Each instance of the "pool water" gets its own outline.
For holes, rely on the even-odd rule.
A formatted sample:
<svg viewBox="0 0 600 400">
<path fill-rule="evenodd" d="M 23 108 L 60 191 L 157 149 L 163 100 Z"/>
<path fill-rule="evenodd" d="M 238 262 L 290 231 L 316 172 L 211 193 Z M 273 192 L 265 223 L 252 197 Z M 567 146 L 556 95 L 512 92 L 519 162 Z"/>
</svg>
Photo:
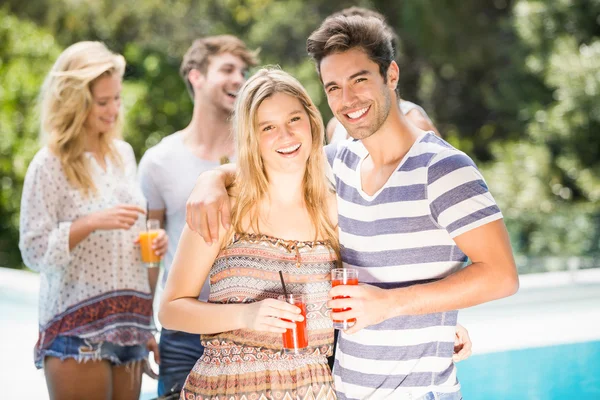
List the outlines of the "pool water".
<svg viewBox="0 0 600 400">
<path fill-rule="evenodd" d="M 506 400 L 594 399 L 600 399 L 600 341 L 560 345 L 548 347 L 534 348 L 476 355 L 458 364 L 458 378 L 461 383 L 464 400 Z"/>
<path fill-rule="evenodd" d="M 600 319 L 600 268 L 593 277 L 586 275 L 584 282 L 561 287 L 524 288 L 524 278 L 521 282 L 522 290 L 515 296 L 461 311 L 460 322 L 469 329 L 476 355 L 458 364 L 458 376 L 465 400 L 509 400 L 600 399 L 600 331 L 597 327 Z M 43 372 L 34 368 L 33 361 L 33 346 L 37 339 L 37 312 L 39 279 L 36 274 L 0 268 L 0 353 L 6 362 L 0 363 L 0 399 L 48 399 Z M 156 382 L 145 376 L 142 385 L 141 400 L 156 399 Z M 23 395 L 23 388 L 27 388 L 27 393 Z"/>
<path fill-rule="evenodd" d="M 48 400 L 48 396 L 43 370 L 36 370 L 33 360 L 33 349 L 38 337 L 38 330 L 37 317 L 39 278 L 36 274 L 21 271 L 9 270 L 0 267 L 0 353 L 4 362 L 0 363 L 0 399 Z M 156 382 L 144 374 L 141 399 L 151 399 L 156 398 Z"/>
</svg>

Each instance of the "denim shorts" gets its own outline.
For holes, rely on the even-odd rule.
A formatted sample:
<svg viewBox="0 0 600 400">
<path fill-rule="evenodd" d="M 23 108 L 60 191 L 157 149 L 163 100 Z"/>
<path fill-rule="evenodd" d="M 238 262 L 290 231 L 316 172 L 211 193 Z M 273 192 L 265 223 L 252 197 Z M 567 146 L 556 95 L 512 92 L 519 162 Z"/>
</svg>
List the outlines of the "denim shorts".
<svg viewBox="0 0 600 400">
<path fill-rule="evenodd" d="M 43 360 L 46 357 L 56 357 L 62 360 L 70 358 L 77 360 L 80 363 L 90 361 L 108 360 L 114 366 L 123 365 L 146 359 L 149 353 L 146 345 L 122 346 L 108 342 L 90 343 L 87 339 L 71 336 L 59 336 L 51 343 L 49 348 L 42 351 L 42 356 L 40 362 L 35 364 L 38 369 L 42 368 Z"/>
</svg>

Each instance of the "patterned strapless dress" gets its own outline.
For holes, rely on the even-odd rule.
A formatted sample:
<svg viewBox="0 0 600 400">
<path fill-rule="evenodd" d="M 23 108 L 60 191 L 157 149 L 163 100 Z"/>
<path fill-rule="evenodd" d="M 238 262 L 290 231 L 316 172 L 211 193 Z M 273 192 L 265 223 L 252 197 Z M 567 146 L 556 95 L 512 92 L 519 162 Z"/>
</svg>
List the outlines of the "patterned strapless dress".
<svg viewBox="0 0 600 400">
<path fill-rule="evenodd" d="M 332 355 L 333 335 L 332 323 L 326 305 L 330 283 L 330 271 L 335 265 L 335 253 L 326 242 L 307 242 L 283 240 L 264 235 L 246 234 L 237 234 L 218 256 L 209 274 L 210 284 L 209 302 L 224 304 L 256 302 L 268 298 L 274 298 L 283 293 L 278 271 L 283 271 L 288 293 L 304 293 L 307 298 L 307 322 L 309 351 L 301 355 L 284 354 L 282 348 L 282 335 L 243 329 L 201 336 L 205 352 L 188 376 L 180 398 L 186 400 L 323 400 L 336 399 L 331 373 L 326 357 Z"/>
</svg>

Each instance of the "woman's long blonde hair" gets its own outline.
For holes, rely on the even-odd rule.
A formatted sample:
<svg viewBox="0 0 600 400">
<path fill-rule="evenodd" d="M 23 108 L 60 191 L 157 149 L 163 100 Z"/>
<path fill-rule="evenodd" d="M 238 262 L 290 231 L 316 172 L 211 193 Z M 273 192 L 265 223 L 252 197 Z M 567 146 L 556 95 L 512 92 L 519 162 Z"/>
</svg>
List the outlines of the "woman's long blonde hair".
<svg viewBox="0 0 600 400">
<path fill-rule="evenodd" d="M 245 216 L 249 216 L 250 226 L 256 233 L 260 233 L 259 224 L 258 205 L 267 192 L 268 180 L 260 154 L 259 143 L 260 133 L 258 129 L 257 112 L 263 101 L 277 93 L 283 93 L 298 99 L 307 113 L 311 125 L 312 146 L 303 180 L 304 201 L 308 212 L 315 227 L 315 240 L 320 237 L 329 241 L 339 259 L 339 242 L 336 230 L 328 215 L 328 195 L 334 190 L 324 174 L 323 167 L 326 161 L 323 150 L 324 138 L 324 125 L 319 112 L 301 83 L 287 73 L 277 68 L 263 68 L 250 78 L 241 89 L 235 107 L 233 126 L 237 149 L 237 173 L 233 189 L 236 199 L 232 212 L 232 224 L 234 232 L 243 232 L 249 227 L 244 225 Z"/>
<path fill-rule="evenodd" d="M 74 44 L 64 50 L 55 63 L 44 81 L 40 97 L 41 111 L 41 131 L 48 143 L 48 147 L 60 160 L 63 169 L 70 184 L 87 194 L 96 190 L 90 174 L 88 161 L 85 155 L 86 121 L 93 103 L 91 88 L 99 77 L 116 75 L 122 79 L 125 69 L 125 61 L 122 56 L 111 52 L 103 43 L 86 41 Z M 113 143 L 113 139 L 121 137 L 120 112 L 117 122 L 112 130 L 102 133 L 100 139 L 101 157 L 107 156 L 119 166 L 122 166 L 122 161 Z"/>
</svg>

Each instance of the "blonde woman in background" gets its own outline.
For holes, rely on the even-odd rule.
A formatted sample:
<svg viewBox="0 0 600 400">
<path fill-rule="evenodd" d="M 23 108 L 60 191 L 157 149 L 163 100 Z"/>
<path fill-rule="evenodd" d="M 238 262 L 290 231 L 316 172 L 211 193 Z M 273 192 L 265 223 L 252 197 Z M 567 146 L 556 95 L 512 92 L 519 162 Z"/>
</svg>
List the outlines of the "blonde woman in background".
<svg viewBox="0 0 600 400">
<path fill-rule="evenodd" d="M 164 327 L 202 335 L 204 353 L 188 376 L 181 395 L 182 399 L 244 398 L 253 399 L 335 399 L 331 373 L 326 357 L 332 354 L 333 331 L 326 304 L 330 287 L 330 271 L 336 264 L 339 252 L 335 195 L 323 171 L 325 161 L 322 149 L 324 130 L 320 114 L 299 82 L 288 74 L 278 69 L 262 69 L 243 86 L 236 103 L 233 122 L 237 148 L 237 173 L 230 194 L 233 203 L 231 229 L 221 229 L 218 242 L 210 245 L 185 225 L 161 301 L 159 319 Z M 276 299 L 283 291 L 278 271 L 284 272 L 288 292 L 307 295 L 308 355 L 283 354 L 281 333 L 295 325 L 290 321 L 301 321 L 300 308 Z M 210 280 L 209 302 L 198 301 L 198 296 L 206 279 Z"/>
<path fill-rule="evenodd" d="M 145 200 L 136 186 L 136 160 L 131 146 L 120 139 L 121 89 L 126 60 L 122 56 L 112 53 L 100 42 L 80 42 L 69 47 L 60 55 L 45 80 L 41 94 L 41 128 L 49 143 L 36 154 L 27 171 L 22 195 L 19 245 L 25 265 L 40 272 L 39 339 L 35 347 L 35 365 L 44 368 L 50 399 L 138 399 L 141 385 L 141 363 L 156 346 L 152 316 L 152 288 L 135 242 L 140 230 L 144 229 Z M 165 253 L 168 241 L 165 233 L 161 232 L 153 244 L 157 254 Z"/>
</svg>

